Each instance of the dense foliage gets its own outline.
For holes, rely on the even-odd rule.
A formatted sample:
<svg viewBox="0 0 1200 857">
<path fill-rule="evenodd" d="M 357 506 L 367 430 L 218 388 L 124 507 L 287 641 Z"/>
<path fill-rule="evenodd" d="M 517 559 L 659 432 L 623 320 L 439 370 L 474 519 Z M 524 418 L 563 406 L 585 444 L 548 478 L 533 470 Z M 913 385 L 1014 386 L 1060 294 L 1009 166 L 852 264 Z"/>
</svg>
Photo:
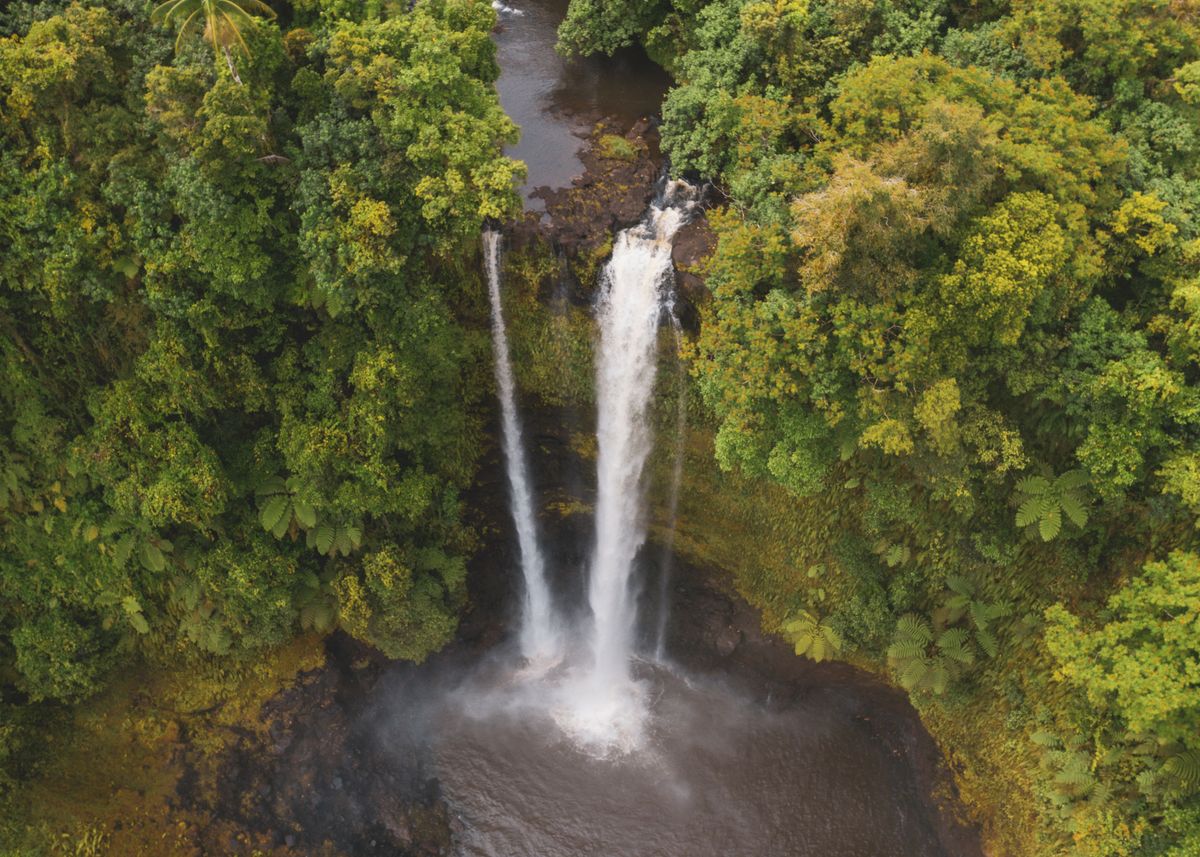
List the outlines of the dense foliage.
<svg viewBox="0 0 1200 857">
<path fill-rule="evenodd" d="M 392 656 L 419 660 L 448 640 L 455 629 L 473 537 L 463 520 L 460 493 L 472 477 L 481 440 L 477 403 L 488 389 L 486 345 L 469 267 L 482 220 L 511 211 L 518 165 L 499 152 L 516 131 L 495 100 L 491 8 L 470 0 L 426 0 L 394 9 L 330 2 L 298 3 L 274 20 L 257 4 L 183 2 L 151 20 L 149 5 L 129 0 L 10 5 L 0 19 L 0 298 L 0 770 L 22 759 L 20 723 L 38 718 L 34 706 L 81 700 L 132 660 L 245 659 L 306 629 L 341 628 Z"/>
<path fill-rule="evenodd" d="M 700 334 L 686 349 L 699 392 L 716 422 L 715 453 L 720 466 L 787 488 L 799 512 L 815 499 L 834 524 L 811 529 L 792 578 L 750 587 L 749 596 L 783 614 L 780 626 L 805 654 L 824 658 L 833 639 L 855 657 L 889 665 L 963 769 L 963 784 L 998 854 L 1193 855 L 1200 846 L 1200 539 L 1200 7 L 1157 0 L 996 0 L 728 0 L 647 4 L 608 0 L 575 0 L 559 35 L 566 49 L 607 52 L 641 39 L 678 77 L 664 107 L 663 140 L 676 168 L 713 180 L 722 201 L 709 218 L 720 240 L 705 269 L 712 299 L 703 309 Z"/>
<path fill-rule="evenodd" d="M 719 240 L 703 271 L 712 296 L 685 351 L 722 473 L 683 495 L 683 519 L 721 510 L 705 542 L 800 654 L 886 670 L 911 696 L 954 764 L 962 794 L 996 855 L 1191 857 L 1200 848 L 1200 7 L 1191 0 L 575 0 L 559 33 L 564 51 L 609 53 L 639 41 L 676 76 L 661 131 L 675 168 L 712 180 L 718 201 L 708 219 Z M 40 756 L 30 725 L 95 694 L 132 664 L 250 664 L 302 631 L 340 629 L 393 657 L 420 660 L 454 634 L 472 539 L 460 502 L 480 449 L 479 400 L 491 383 L 473 257 L 481 220 L 511 213 L 518 166 L 499 152 L 516 131 L 495 101 L 491 8 L 478 0 L 258 2 L 254 0 L 38 0 L 0 10 L 0 799 Z M 588 319 L 574 309 L 552 324 L 529 290 L 511 308 L 521 383 L 554 405 L 588 398 Z"/>
</svg>

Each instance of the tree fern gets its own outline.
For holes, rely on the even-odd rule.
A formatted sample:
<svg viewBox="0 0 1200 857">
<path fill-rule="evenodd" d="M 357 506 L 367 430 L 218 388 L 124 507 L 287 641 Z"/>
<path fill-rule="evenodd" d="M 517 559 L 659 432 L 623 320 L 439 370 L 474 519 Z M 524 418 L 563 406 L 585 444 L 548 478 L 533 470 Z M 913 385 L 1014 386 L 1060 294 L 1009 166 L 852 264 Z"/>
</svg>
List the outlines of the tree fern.
<svg viewBox="0 0 1200 857">
<path fill-rule="evenodd" d="M 300 530 L 309 530 L 316 526 L 318 518 L 315 508 L 299 496 L 302 492 L 302 487 L 294 476 L 286 480 L 275 475 L 262 482 L 256 490 L 259 506 L 260 522 L 264 529 L 270 532 L 277 538 L 281 538 L 290 532 L 294 533 Z"/>
<path fill-rule="evenodd" d="M 987 602 L 977 597 L 977 585 L 969 579 L 958 575 L 947 575 L 948 594 L 941 608 L 935 615 L 935 619 L 946 625 L 951 625 L 966 619 L 972 628 L 974 641 L 989 658 L 997 654 L 999 647 L 997 639 L 990 627 L 994 621 L 1007 615 L 1012 611 L 1007 605 L 997 602 Z"/>
<path fill-rule="evenodd" d="M 797 618 L 785 624 L 784 629 L 794 643 L 796 655 L 808 657 L 815 661 L 820 662 L 839 653 L 842 647 L 842 640 L 835 628 L 830 624 L 827 618 L 819 618 L 807 610 L 803 610 Z"/>
<path fill-rule="evenodd" d="M 1082 529 L 1088 521 L 1084 490 L 1090 478 L 1083 470 L 1072 470 L 1062 474 L 1052 480 L 1042 475 L 1029 476 L 1022 479 L 1015 486 L 1018 505 L 1015 517 L 1016 526 L 1023 528 L 1035 528 L 1043 541 L 1051 541 L 1059 535 L 1062 529 L 1064 515 L 1077 527 Z"/>
<path fill-rule="evenodd" d="M 964 667 L 974 663 L 974 652 L 969 633 L 964 628 L 951 628 L 936 633 L 927 620 L 914 614 L 907 614 L 899 618 L 892 642 L 887 649 L 888 661 L 898 682 L 909 692 L 930 692 L 940 696 Z"/>
<path fill-rule="evenodd" d="M 1200 750 L 1185 750 L 1167 759 L 1163 764 L 1161 770 L 1162 774 L 1175 789 L 1185 794 L 1189 794 L 1200 791 Z"/>
</svg>

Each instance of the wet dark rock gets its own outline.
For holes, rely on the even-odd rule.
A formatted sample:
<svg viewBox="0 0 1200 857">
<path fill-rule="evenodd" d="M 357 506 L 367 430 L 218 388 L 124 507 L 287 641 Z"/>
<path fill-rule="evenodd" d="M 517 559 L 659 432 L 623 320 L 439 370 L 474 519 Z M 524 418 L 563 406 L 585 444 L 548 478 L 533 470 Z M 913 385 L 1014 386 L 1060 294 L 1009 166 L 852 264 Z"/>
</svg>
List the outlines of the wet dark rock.
<svg viewBox="0 0 1200 857">
<path fill-rule="evenodd" d="M 710 298 L 710 294 L 700 274 L 701 268 L 716 246 L 716 236 L 705 215 L 701 213 L 680 229 L 676 235 L 672 247 L 672 258 L 675 269 L 676 287 L 681 300 L 679 314 L 685 328 L 692 331 L 699 329 L 698 309 Z"/>
<path fill-rule="evenodd" d="M 536 245 L 547 247 L 560 258 L 561 275 L 543 282 L 538 296 L 544 303 L 562 297 L 577 305 L 591 301 L 600 269 L 610 255 L 612 241 L 617 232 L 642 221 L 664 175 L 666 160 L 660 149 L 657 122 L 647 116 L 623 130 L 611 119 L 597 124 L 579 157 L 584 168 L 568 188 L 538 188 L 530 195 L 544 204 L 544 211 L 530 211 L 505 228 L 511 248 L 518 251 Z M 699 270 L 715 246 L 716 237 L 702 212 L 678 231 L 671 248 L 678 294 L 677 313 L 686 330 L 698 330 L 699 308 L 709 297 Z M 613 140 L 627 144 L 617 152 Z"/>
<path fill-rule="evenodd" d="M 415 746 L 398 753 L 380 745 L 380 734 L 368 715 L 379 670 L 379 657 L 351 639 L 336 634 L 327 641 L 327 665 L 301 677 L 297 684 L 267 702 L 261 715 L 267 725 L 261 734 L 242 729 L 220 768 L 214 794 L 190 783 L 176 792 L 180 806 L 210 820 L 210 832 L 200 831 L 211 853 L 242 853 L 225 840 L 231 823 L 260 842 L 272 840 L 289 854 L 369 854 L 397 856 L 449 854 L 449 820 L 435 782 L 425 776 L 422 756 Z"/>
<path fill-rule="evenodd" d="M 513 246 L 519 248 L 535 241 L 547 242 L 565 255 L 582 286 L 589 290 L 594 284 L 594 271 L 607 255 L 607 249 L 615 232 L 640 222 L 653 197 L 656 181 L 664 166 L 657 128 L 648 116 L 625 128 L 599 122 L 579 156 L 584 168 L 568 188 L 537 188 L 532 195 L 544 204 L 545 212 L 528 212 L 508 229 Z M 612 144 L 614 138 L 625 141 L 618 152 Z"/>
<path fill-rule="evenodd" d="M 533 194 L 545 203 L 545 217 L 538 217 L 539 227 L 569 254 L 585 253 L 606 243 L 614 232 L 639 222 L 653 196 L 655 181 L 663 166 L 657 130 L 648 119 L 642 119 L 623 132 L 599 122 L 580 156 L 585 171 L 567 188 L 557 189 L 541 188 Z M 627 142 L 631 157 L 615 156 L 604 141 L 616 136 Z"/>
<path fill-rule="evenodd" d="M 714 644 L 717 653 L 723 657 L 727 657 L 732 654 L 742 642 L 742 632 L 731 626 L 727 626 L 717 634 Z"/>
</svg>

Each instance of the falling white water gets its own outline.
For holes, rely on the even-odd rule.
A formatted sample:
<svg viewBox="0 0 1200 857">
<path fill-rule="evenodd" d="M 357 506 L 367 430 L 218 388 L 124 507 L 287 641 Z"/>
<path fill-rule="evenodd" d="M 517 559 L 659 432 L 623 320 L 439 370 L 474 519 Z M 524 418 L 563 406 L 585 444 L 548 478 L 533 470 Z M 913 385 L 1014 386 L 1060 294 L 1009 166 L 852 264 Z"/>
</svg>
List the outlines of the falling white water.
<svg viewBox="0 0 1200 857">
<path fill-rule="evenodd" d="M 668 491 L 666 535 L 663 546 L 660 563 L 658 614 L 654 644 L 654 659 L 660 663 L 666 660 L 666 633 L 669 616 L 669 591 L 672 569 L 676 522 L 678 512 L 679 498 L 683 470 L 687 422 L 687 398 L 684 386 L 685 368 L 681 360 L 678 364 L 680 382 L 676 393 L 678 398 L 675 431 L 675 446 L 670 485 Z M 681 325 L 676 314 L 672 311 L 671 316 L 676 352 L 680 350 L 682 339 Z"/>
<path fill-rule="evenodd" d="M 510 487 L 512 512 L 516 526 L 525 590 L 519 641 L 522 655 L 533 664 L 549 664 L 561 658 L 561 637 L 555 619 L 550 591 L 546 580 L 545 567 L 539 544 L 536 520 L 534 515 L 521 427 L 516 408 L 514 380 L 509 352 L 500 291 L 500 233 L 487 229 L 483 235 L 486 269 L 492 313 L 492 325 L 495 372 L 500 400 L 504 450 Z"/>
<path fill-rule="evenodd" d="M 591 563 L 588 596 L 593 618 L 590 645 L 591 664 L 574 688 L 567 727 L 587 743 L 628 745 L 637 741 L 644 707 L 631 671 L 636 613 L 630 578 L 636 556 L 646 538 L 642 475 L 653 442 L 647 413 L 655 382 L 658 328 L 672 289 L 671 240 L 696 204 L 696 189 L 684 182 L 669 182 L 641 225 L 620 232 L 602 278 L 598 312 L 600 336 L 596 372 L 598 453 L 595 545 Z"/>
</svg>

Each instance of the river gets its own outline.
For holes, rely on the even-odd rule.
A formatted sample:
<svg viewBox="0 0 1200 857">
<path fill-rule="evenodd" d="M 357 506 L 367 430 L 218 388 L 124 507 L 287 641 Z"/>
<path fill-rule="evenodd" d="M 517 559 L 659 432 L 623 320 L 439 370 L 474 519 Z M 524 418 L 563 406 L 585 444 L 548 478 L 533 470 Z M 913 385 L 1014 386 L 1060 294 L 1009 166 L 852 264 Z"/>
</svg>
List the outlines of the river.
<svg viewBox="0 0 1200 857">
<path fill-rule="evenodd" d="M 657 113 L 671 79 L 638 48 L 625 49 L 610 58 L 565 59 L 555 51 L 557 26 L 566 12 L 567 0 L 521 0 L 498 11 L 498 24 L 494 36 L 501 73 L 496 85 L 502 106 L 521 130 L 521 140 L 505 152 L 525 162 L 529 170 L 522 192 L 528 209 L 541 210 L 542 202 L 531 195 L 538 187 L 563 188 L 583 170 L 578 154 L 596 121 L 609 120 L 623 131 L 641 117 Z"/>
</svg>

